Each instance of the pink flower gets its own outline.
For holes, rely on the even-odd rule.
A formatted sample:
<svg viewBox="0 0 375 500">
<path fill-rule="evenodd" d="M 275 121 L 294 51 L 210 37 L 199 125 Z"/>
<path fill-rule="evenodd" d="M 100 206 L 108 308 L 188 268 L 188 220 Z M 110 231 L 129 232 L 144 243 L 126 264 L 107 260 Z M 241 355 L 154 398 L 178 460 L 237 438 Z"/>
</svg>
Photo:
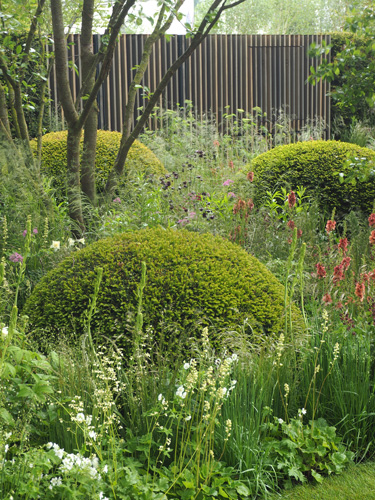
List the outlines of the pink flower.
<svg viewBox="0 0 375 500">
<path fill-rule="evenodd" d="M 359 296 L 360 301 L 363 302 L 365 291 L 365 284 L 363 283 L 358 283 L 360 282 L 356 283 L 355 294 L 358 298 Z"/>
<path fill-rule="evenodd" d="M 334 230 L 335 230 L 336 225 L 336 221 L 332 220 L 328 220 L 326 225 L 326 229 L 327 233 L 329 233 Z"/>
<path fill-rule="evenodd" d="M 23 234 L 23 237 L 26 237 L 27 233 L 27 230 L 25 229 L 22 234 Z"/>
<path fill-rule="evenodd" d="M 234 168 L 234 164 L 232 160 L 229 161 L 229 166 L 231 169 L 232 171 Z"/>
<path fill-rule="evenodd" d="M 247 176 L 247 180 L 250 180 L 248 181 L 253 182 L 254 178 L 254 172 L 252 171 L 250 172 L 248 172 Z"/>
<path fill-rule="evenodd" d="M 289 208 L 293 208 L 295 205 L 297 200 L 296 199 L 296 195 L 294 191 L 291 191 L 289 195 L 288 196 L 288 202 Z"/>
<path fill-rule="evenodd" d="M 234 181 L 230 179 L 226 179 L 228 180 L 224 181 L 223 186 L 228 186 L 233 183 L 234 183 Z"/>
<path fill-rule="evenodd" d="M 332 299 L 330 294 L 328 293 L 327 293 L 323 296 L 322 300 L 325 304 L 329 304 L 332 303 Z"/>
<path fill-rule="evenodd" d="M 23 260 L 23 257 L 19 254 L 16 252 L 11 255 L 10 254 L 9 260 L 12 262 L 16 263 L 21 262 L 22 264 Z"/>
<path fill-rule="evenodd" d="M 33 234 L 36 234 L 34 235 L 38 234 L 38 229 L 36 228 L 33 229 Z"/>
<path fill-rule="evenodd" d="M 114 203 L 121 203 L 121 199 L 118 197 L 114 199 L 113 202 Z"/>
<path fill-rule="evenodd" d="M 338 248 L 343 250 L 344 254 L 347 250 L 348 244 L 348 239 L 346 238 L 341 238 L 338 245 Z"/>
<path fill-rule="evenodd" d="M 341 265 L 335 266 L 334 271 L 333 277 L 333 281 L 335 284 L 344 279 L 343 264 L 339 264 Z"/>
<path fill-rule="evenodd" d="M 218 140 L 214 140 L 213 143 L 214 146 L 216 147 L 220 146 L 220 144 Z"/>
<path fill-rule="evenodd" d="M 342 260 L 341 264 L 344 268 L 344 270 L 347 270 L 348 269 L 350 265 L 351 259 L 350 257 L 344 257 Z"/>
<path fill-rule="evenodd" d="M 374 243 L 375 245 L 375 230 L 373 230 L 370 235 L 369 238 L 369 243 L 373 245 Z"/>
<path fill-rule="evenodd" d="M 317 274 L 319 278 L 325 278 L 326 276 L 326 270 L 324 266 L 319 263 L 316 264 Z"/>
<path fill-rule="evenodd" d="M 374 213 L 370 214 L 370 215 L 368 219 L 369 225 L 370 227 L 374 227 L 375 225 L 375 213 Z"/>
<path fill-rule="evenodd" d="M 228 192 L 227 196 L 229 197 L 227 198 L 235 198 L 236 196 L 236 194 L 232 192 Z"/>
</svg>

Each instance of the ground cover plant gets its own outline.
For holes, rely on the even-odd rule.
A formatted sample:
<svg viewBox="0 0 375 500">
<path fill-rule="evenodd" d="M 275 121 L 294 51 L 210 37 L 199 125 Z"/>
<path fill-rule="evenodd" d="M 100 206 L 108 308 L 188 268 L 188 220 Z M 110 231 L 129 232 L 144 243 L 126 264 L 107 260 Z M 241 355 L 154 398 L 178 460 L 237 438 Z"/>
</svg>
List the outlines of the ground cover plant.
<svg viewBox="0 0 375 500">
<path fill-rule="evenodd" d="M 253 127 L 241 129 L 245 133 L 213 132 L 212 124 L 171 111 L 169 128 L 181 119 L 190 130 L 185 142 L 175 133 L 145 131 L 145 144 L 156 152 L 168 172 L 158 177 L 143 174 L 96 207 L 86 206 L 90 226 L 83 238 L 74 238 L 65 203 L 56 203 L 54 191 L 45 183 L 49 203 L 35 192 L 21 161 L 10 164 L 6 146 L 0 152 L 5 181 L 0 186 L 0 492 L 3 499 L 196 499 L 245 499 L 299 496 L 298 483 L 327 484 L 327 477 L 339 474 L 345 481 L 347 466 L 354 462 L 371 463 L 375 449 L 374 347 L 375 297 L 375 213 L 371 208 L 365 215 L 354 208 L 338 218 L 334 210 L 328 216 L 319 207 L 317 196 L 302 184 L 292 191 L 283 186 L 272 186 L 262 203 L 255 201 L 256 172 L 244 169 L 250 158 L 264 151 L 263 133 Z M 138 234 L 160 234 L 164 232 L 194 241 L 210 239 L 217 248 L 222 245 L 237 249 L 238 257 L 252 255 L 282 283 L 281 327 L 267 335 L 258 332 L 254 343 L 251 318 L 245 315 L 238 323 L 217 328 L 207 316 L 193 317 L 188 329 L 175 326 L 181 307 L 171 302 L 168 315 L 158 317 L 155 325 L 146 321 L 152 310 L 147 299 L 154 269 L 144 248 L 133 271 L 132 306 L 123 298 L 121 321 L 111 327 L 117 335 L 97 336 L 101 315 L 101 295 L 106 286 L 108 250 L 76 284 L 86 279 L 85 305 L 78 312 L 82 327 L 74 343 L 68 341 L 71 331 L 59 332 L 59 325 L 53 325 L 54 334 L 34 335 L 31 314 L 24 306 L 50 273 L 64 268 L 59 284 L 75 306 L 76 299 L 64 280 L 92 249 L 105 247 L 106 242 L 131 240 Z M 292 308 L 299 308 L 304 336 L 291 335 Z M 155 335 L 158 326 L 172 338 L 180 334 L 182 349 L 172 342 L 161 345 Z M 218 291 L 207 282 L 207 292 L 215 302 Z M 196 257 L 197 265 L 205 264 L 207 256 Z M 122 338 L 132 339 L 124 350 Z M 228 283 L 235 290 L 237 281 Z"/>
</svg>

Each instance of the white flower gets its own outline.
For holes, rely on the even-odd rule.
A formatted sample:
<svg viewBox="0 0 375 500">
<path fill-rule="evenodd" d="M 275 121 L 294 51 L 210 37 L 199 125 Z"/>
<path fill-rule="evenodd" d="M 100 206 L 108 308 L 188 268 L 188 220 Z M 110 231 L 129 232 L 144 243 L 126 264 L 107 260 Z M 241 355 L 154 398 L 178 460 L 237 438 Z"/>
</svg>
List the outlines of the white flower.
<svg viewBox="0 0 375 500">
<path fill-rule="evenodd" d="M 235 353 L 233 353 L 231 357 L 232 361 L 234 362 L 238 360 L 238 355 Z"/>
<path fill-rule="evenodd" d="M 301 411 L 301 412 L 304 416 L 307 412 L 305 408 L 302 408 Z"/>
<path fill-rule="evenodd" d="M 82 413 L 78 413 L 74 419 L 76 422 L 81 423 L 85 422 L 85 415 Z"/>
<path fill-rule="evenodd" d="M 49 489 L 51 490 L 56 486 L 60 486 L 62 484 L 62 480 L 61 477 L 55 477 L 57 478 L 52 478 L 50 482 Z"/>
<path fill-rule="evenodd" d="M 58 458 L 62 459 L 64 454 L 64 449 L 54 449 L 55 453 Z"/>
<path fill-rule="evenodd" d="M 161 401 L 163 399 L 163 395 L 160 393 L 158 396 L 158 401 Z"/>
<path fill-rule="evenodd" d="M 184 369 L 187 370 L 190 368 L 190 363 L 186 362 L 185 362 L 183 366 Z"/>
<path fill-rule="evenodd" d="M 191 415 L 187 415 L 189 416 L 185 417 L 185 421 L 187 421 L 191 420 L 192 416 L 191 418 Z"/>
<path fill-rule="evenodd" d="M 179 386 L 176 392 L 176 395 L 181 398 L 183 399 L 185 398 L 187 394 L 184 390 L 184 387 L 183 386 Z"/>
<path fill-rule="evenodd" d="M 284 419 L 279 418 L 278 421 L 281 425 L 284 421 L 282 420 Z"/>
<path fill-rule="evenodd" d="M 55 250 L 56 251 L 60 249 L 60 241 L 52 241 L 52 243 L 50 247 L 51 248 Z"/>
<path fill-rule="evenodd" d="M 68 241 L 68 245 L 69 247 L 74 246 L 75 240 L 71 238 L 69 238 Z"/>
<path fill-rule="evenodd" d="M 97 436 L 97 433 L 94 431 L 89 431 L 88 436 L 89 434 L 89 437 L 95 441 Z"/>
<path fill-rule="evenodd" d="M 4 326 L 2 329 L 2 335 L 4 339 L 8 334 L 8 327 Z"/>
<path fill-rule="evenodd" d="M 83 246 L 85 243 L 85 238 L 80 238 L 82 239 L 78 239 L 77 242 L 82 244 Z"/>
<path fill-rule="evenodd" d="M 100 492 L 99 495 L 99 500 L 109 500 L 108 497 L 105 497 L 103 492 Z"/>
<path fill-rule="evenodd" d="M 5 446 L 4 454 L 6 454 L 9 448 L 9 446 L 7 443 Z"/>
<path fill-rule="evenodd" d="M 224 397 L 227 393 L 227 388 L 225 387 L 221 387 L 223 388 L 219 388 L 217 394 L 220 399 Z"/>
<path fill-rule="evenodd" d="M 108 465 L 106 464 L 103 469 L 103 473 L 107 473 L 108 471 Z"/>
</svg>

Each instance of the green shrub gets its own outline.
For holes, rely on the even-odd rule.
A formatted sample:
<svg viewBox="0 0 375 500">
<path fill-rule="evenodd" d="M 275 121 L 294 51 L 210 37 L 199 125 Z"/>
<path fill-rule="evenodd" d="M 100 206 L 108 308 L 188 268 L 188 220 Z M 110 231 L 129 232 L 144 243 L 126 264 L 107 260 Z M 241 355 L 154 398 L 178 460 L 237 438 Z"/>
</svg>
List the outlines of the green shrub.
<svg viewBox="0 0 375 500">
<path fill-rule="evenodd" d="M 65 192 L 66 164 L 66 151 L 67 131 L 61 131 L 59 132 L 52 132 L 43 136 L 42 141 L 42 157 L 41 168 L 43 173 L 48 176 L 53 178 L 53 186 L 60 192 Z M 98 130 L 97 136 L 96 161 L 95 173 L 97 188 L 100 192 L 104 188 L 109 172 L 113 166 L 119 149 L 121 138 L 121 133 L 101 130 Z M 165 173 L 165 169 L 154 153 L 146 146 L 136 140 L 131 147 L 125 165 L 125 173 L 131 176 L 132 173 L 141 172 L 158 175 Z M 37 145 L 36 138 L 31 143 L 33 150 L 36 151 Z M 83 146 L 83 137 L 81 143 Z"/>
<path fill-rule="evenodd" d="M 162 322 L 175 325 L 175 331 L 190 330 L 200 324 L 196 330 L 200 332 L 203 325 L 212 325 L 216 328 L 239 329 L 247 317 L 253 331 L 268 334 L 277 333 L 281 330 L 284 320 L 284 310 L 283 287 L 266 267 L 235 244 L 210 234 L 203 234 L 181 230 L 177 231 L 158 228 L 120 234 L 116 237 L 101 240 L 67 258 L 54 270 L 50 272 L 40 281 L 27 301 L 24 311 L 30 318 L 30 327 L 34 330 L 47 328 L 51 331 L 68 333 L 74 330 L 82 334 L 84 317 L 92 294 L 97 267 L 103 268 L 103 277 L 97 301 L 97 314 L 93 317 L 92 328 L 104 335 L 111 336 L 125 332 L 128 311 L 135 311 L 137 304 L 136 290 L 140 282 L 142 261 L 147 263 L 147 276 L 143 299 L 144 328 L 152 325 L 157 335 Z M 302 321 L 298 308 L 293 308 L 293 316 L 296 327 L 301 328 Z"/>
<path fill-rule="evenodd" d="M 277 147 L 258 156 L 248 165 L 247 169 L 254 171 L 255 199 L 257 204 L 261 203 L 267 191 L 271 191 L 283 185 L 295 190 L 299 186 L 307 187 L 306 194 L 317 200 L 322 210 L 329 214 L 335 206 L 340 217 L 354 209 L 359 209 L 366 213 L 371 212 L 375 197 L 375 184 L 371 176 L 364 181 L 360 181 L 362 165 L 358 165 L 358 171 L 354 172 L 353 167 L 345 163 L 348 157 L 366 158 L 373 162 L 375 158 L 375 151 L 352 144 L 335 141 L 308 141 Z M 340 173 L 344 174 L 344 182 L 340 183 Z M 350 178 L 353 182 L 345 182 Z"/>
</svg>

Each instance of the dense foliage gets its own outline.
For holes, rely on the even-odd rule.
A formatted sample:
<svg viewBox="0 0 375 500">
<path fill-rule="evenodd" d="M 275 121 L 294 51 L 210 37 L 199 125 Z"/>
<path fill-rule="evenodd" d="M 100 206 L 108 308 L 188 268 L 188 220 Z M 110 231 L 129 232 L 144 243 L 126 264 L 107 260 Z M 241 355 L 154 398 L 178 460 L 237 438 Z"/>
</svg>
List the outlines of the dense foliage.
<svg viewBox="0 0 375 500">
<path fill-rule="evenodd" d="M 126 314 L 136 308 L 136 290 L 140 281 L 142 260 L 147 264 L 147 284 L 143 297 L 144 325 L 160 331 L 162 322 L 174 322 L 179 333 L 183 329 L 191 329 L 200 321 L 222 328 L 237 329 L 246 319 L 252 330 L 266 334 L 277 333 L 284 324 L 284 301 L 283 288 L 273 275 L 255 258 L 249 255 L 238 246 L 208 233 L 203 235 L 182 230 L 178 231 L 155 229 L 122 234 L 114 238 L 99 241 L 65 260 L 39 283 L 27 303 L 25 311 L 30 316 L 30 325 L 35 329 L 48 328 L 57 331 L 69 332 L 72 327 L 82 334 L 84 317 L 83 313 L 87 309 L 97 266 L 103 267 L 103 279 L 98 298 L 98 313 L 92 320 L 102 334 L 112 336 L 126 327 Z M 298 312 L 294 310 L 295 319 L 299 319 Z"/>
<path fill-rule="evenodd" d="M 66 161 L 67 131 L 53 132 L 43 135 L 42 142 L 42 162 L 41 167 L 43 172 L 49 177 L 53 179 L 52 183 L 59 193 L 64 192 L 66 188 Z M 109 173 L 115 161 L 118 151 L 121 139 L 121 133 L 101 130 L 98 130 L 97 141 L 95 170 L 96 182 L 99 191 L 103 190 Z M 136 140 L 130 149 L 127 160 L 124 175 L 130 177 L 136 173 L 142 173 L 159 175 L 165 173 L 165 169 L 154 153 L 141 143 Z M 31 144 L 35 152 L 38 143 L 34 139 Z"/>
<path fill-rule="evenodd" d="M 362 210 L 364 213 L 371 212 L 375 196 L 375 186 L 373 181 L 372 164 L 375 158 L 375 154 L 372 150 L 352 144 L 335 141 L 308 141 L 277 147 L 256 157 L 251 163 L 248 168 L 254 172 L 254 182 L 256 189 L 256 201 L 260 204 L 268 191 L 272 191 L 281 186 L 286 186 L 294 190 L 303 185 L 306 189 L 306 194 L 313 197 L 318 203 L 322 211 L 329 214 L 335 208 L 340 216 L 347 214 L 354 209 Z"/>
</svg>

